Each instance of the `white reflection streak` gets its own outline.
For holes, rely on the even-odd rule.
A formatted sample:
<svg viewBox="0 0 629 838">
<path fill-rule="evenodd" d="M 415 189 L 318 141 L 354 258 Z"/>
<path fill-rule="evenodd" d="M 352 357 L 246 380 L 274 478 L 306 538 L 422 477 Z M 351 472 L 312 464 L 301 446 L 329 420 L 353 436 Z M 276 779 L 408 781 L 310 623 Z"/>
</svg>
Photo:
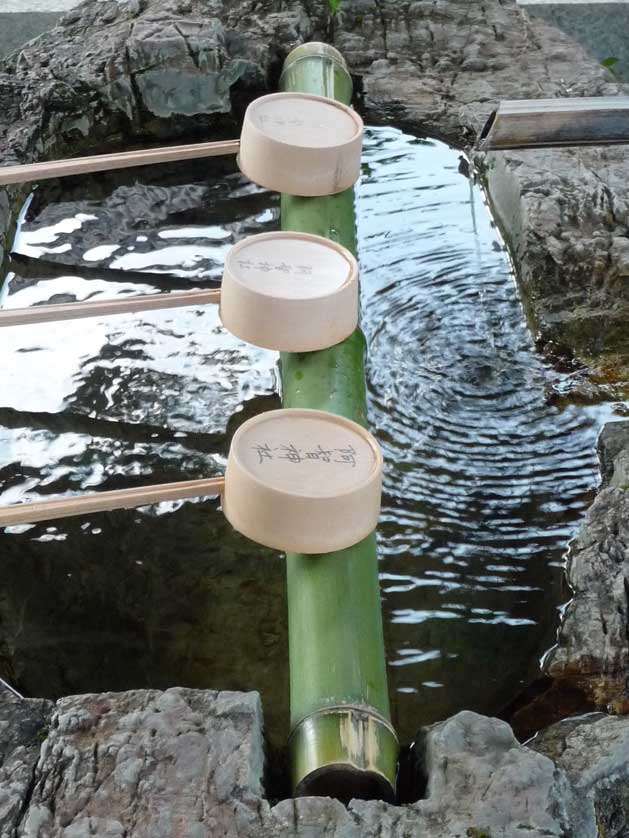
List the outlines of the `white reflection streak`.
<svg viewBox="0 0 629 838">
<path fill-rule="evenodd" d="M 431 619 L 461 619 L 462 615 L 443 610 L 427 610 L 401 609 L 392 611 L 392 622 L 404 624 L 419 624 Z"/>
<path fill-rule="evenodd" d="M 442 657 L 441 650 L 430 650 L 426 651 L 413 649 L 398 650 L 398 654 L 402 656 L 396 660 L 390 661 L 390 666 L 401 666 L 412 665 L 422 663 L 427 661 L 436 660 Z"/>
<path fill-rule="evenodd" d="M 199 227 L 176 228 L 160 231 L 157 236 L 162 239 L 170 239 L 191 238 L 196 240 L 205 238 L 217 241 L 222 241 L 231 238 L 231 232 L 220 226 L 197 226 Z"/>
<path fill-rule="evenodd" d="M 27 207 L 27 202 L 19 220 L 13 248 L 15 252 L 29 256 L 38 257 L 45 253 L 64 252 L 71 249 L 71 244 L 62 245 L 58 248 L 46 248 L 41 245 L 55 243 L 60 235 L 73 233 L 81 229 L 85 222 L 98 220 L 96 216 L 79 212 L 71 218 L 63 219 L 55 224 L 32 231 L 23 231 L 22 224 Z"/>
<path fill-rule="evenodd" d="M 122 255 L 114 259 L 110 266 L 114 269 L 139 271 L 158 266 L 171 266 L 179 268 L 193 268 L 202 258 L 222 262 L 231 245 L 198 245 L 175 245 L 144 253 L 133 252 Z"/>
</svg>

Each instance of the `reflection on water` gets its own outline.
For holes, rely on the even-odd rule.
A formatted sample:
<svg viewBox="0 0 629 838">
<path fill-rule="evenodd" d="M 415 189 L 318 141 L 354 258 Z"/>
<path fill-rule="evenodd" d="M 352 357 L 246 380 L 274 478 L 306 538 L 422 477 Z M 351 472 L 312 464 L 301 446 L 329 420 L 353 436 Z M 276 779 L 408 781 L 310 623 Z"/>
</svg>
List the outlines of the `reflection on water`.
<svg viewBox="0 0 629 838">
<path fill-rule="evenodd" d="M 464 706 L 490 713 L 499 711 L 535 673 L 542 650 L 552 642 L 562 579 L 562 556 L 566 542 L 590 501 L 598 477 L 594 446 L 600 423 L 610 416 L 611 408 L 551 407 L 548 396 L 557 377 L 534 352 L 502 246 L 479 192 L 459 172 L 459 155 L 441 144 L 411 139 L 392 129 L 371 135 L 358 207 L 364 326 L 369 346 L 370 419 L 383 446 L 387 467 L 383 516 L 379 534 L 390 681 L 398 724 L 406 732 L 409 718 L 438 720 Z"/>
<path fill-rule="evenodd" d="M 284 738 L 288 709 L 288 688 L 284 566 L 281 557 L 235 534 L 224 519 L 215 498 L 189 503 L 173 503 L 12 530 L 0 538 L 3 573 L 0 589 L 0 673 L 27 694 L 54 696 L 74 692 L 180 684 L 203 687 L 262 690 L 267 722 L 275 742 Z M 228 440 L 238 423 L 253 413 L 279 406 L 275 355 L 244 344 L 222 330 L 216 307 L 212 306 L 5 330 L 0 335 L 0 351 L 6 362 L 0 387 L 0 477 L 2 503 L 71 491 L 106 489 L 215 475 L 223 472 Z M 172 287 L 212 287 L 220 277 L 225 250 L 232 242 L 277 222 L 277 197 L 251 186 L 232 170 L 217 176 L 200 164 L 52 184 L 34 194 L 14 245 L 21 253 L 79 267 L 67 269 L 20 260 L 10 263 L 4 302 L 8 307 L 164 291 L 164 276 L 178 276 Z M 113 281 L 97 269 L 105 265 L 132 271 L 127 282 L 120 269 Z"/>
<path fill-rule="evenodd" d="M 382 127 L 368 132 L 358 204 L 363 322 L 369 345 L 370 419 L 385 451 L 387 468 L 380 548 L 390 686 L 396 725 L 407 742 L 420 724 L 465 707 L 493 713 L 519 692 L 552 634 L 558 601 L 562 550 L 589 499 L 596 480 L 594 441 L 606 408 L 549 407 L 545 398 L 553 374 L 534 355 L 505 256 L 478 192 L 458 171 L 458 154 L 440 143 L 421 141 Z M 0 536 L 0 674 L 30 696 L 177 684 L 234 689 L 261 689 L 271 740 L 281 743 L 287 727 L 287 652 L 283 559 L 233 533 L 212 498 L 13 529 Z M 0 391 L 0 502 L 7 503 L 59 493 L 210 476 L 223 470 L 229 436 L 243 418 L 277 405 L 276 354 L 248 346 L 223 331 L 214 306 L 2 330 L 0 344 L 4 365 Z M 66 268 L 23 260 L 8 263 L 2 301 L 8 307 L 156 292 L 173 276 L 172 287 L 215 285 L 227 247 L 248 234 L 278 227 L 278 197 L 246 182 L 224 162 L 220 171 L 204 162 L 45 184 L 25 209 L 15 248 L 30 257 L 77 266 Z M 97 269 L 116 267 L 113 279 Z"/>
</svg>

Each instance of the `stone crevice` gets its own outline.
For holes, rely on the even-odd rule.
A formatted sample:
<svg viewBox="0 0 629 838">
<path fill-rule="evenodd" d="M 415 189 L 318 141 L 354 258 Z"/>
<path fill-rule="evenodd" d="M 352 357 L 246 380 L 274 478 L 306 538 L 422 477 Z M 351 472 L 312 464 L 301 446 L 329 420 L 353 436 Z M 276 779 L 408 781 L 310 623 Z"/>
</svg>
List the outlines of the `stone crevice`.
<svg viewBox="0 0 629 838">
<path fill-rule="evenodd" d="M 384 58 L 386 59 L 388 56 L 387 29 L 386 7 L 381 0 L 374 0 L 374 2 L 378 12 L 378 16 L 381 28 L 381 33 L 384 49 Z"/>
<path fill-rule="evenodd" d="M 24 796 L 11 834 L 11 838 L 19 838 L 20 827 L 26 817 L 34 791 L 37 780 L 37 764 L 35 763 L 31 768 L 29 781 L 24 790 Z"/>
</svg>

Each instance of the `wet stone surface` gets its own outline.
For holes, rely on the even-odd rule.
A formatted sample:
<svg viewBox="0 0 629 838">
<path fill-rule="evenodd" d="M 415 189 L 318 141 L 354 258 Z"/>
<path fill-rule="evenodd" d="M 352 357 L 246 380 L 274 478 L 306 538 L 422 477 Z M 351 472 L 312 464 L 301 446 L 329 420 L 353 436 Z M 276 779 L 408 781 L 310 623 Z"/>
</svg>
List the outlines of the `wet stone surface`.
<svg viewBox="0 0 629 838">
<path fill-rule="evenodd" d="M 550 757 L 570 778 L 582 803 L 581 822 L 575 830 L 575 835 L 595 835 L 605 838 L 621 838 L 629 833 L 629 796 L 627 792 L 629 741 L 629 719 L 595 713 L 559 722 L 547 729 L 534 739 L 530 746 L 536 751 Z"/>
<path fill-rule="evenodd" d="M 629 456 L 629 422 L 619 422 L 606 426 L 599 440 L 603 474 L 603 487 L 589 510 L 585 521 L 571 547 L 568 559 L 568 578 L 574 594 L 566 609 L 559 633 L 558 644 L 548 658 L 545 667 L 552 677 L 578 686 L 597 708 L 625 714 L 629 711 L 629 694 L 627 690 L 627 671 L 629 664 L 629 494 L 624 472 Z"/>
</svg>

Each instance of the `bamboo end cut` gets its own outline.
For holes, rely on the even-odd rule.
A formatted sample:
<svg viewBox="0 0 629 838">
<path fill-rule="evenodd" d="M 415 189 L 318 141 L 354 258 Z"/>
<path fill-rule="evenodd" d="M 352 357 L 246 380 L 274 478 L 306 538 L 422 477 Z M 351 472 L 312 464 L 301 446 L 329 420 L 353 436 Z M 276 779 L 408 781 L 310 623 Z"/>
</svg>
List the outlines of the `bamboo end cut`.
<svg viewBox="0 0 629 838">
<path fill-rule="evenodd" d="M 391 802 L 395 800 L 399 744 L 395 733 L 389 722 L 372 708 L 343 705 L 322 709 L 303 719 L 294 729 L 289 742 L 293 772 L 293 787 L 295 796 L 330 796 L 347 803 L 352 799 L 377 799 Z"/>
</svg>

